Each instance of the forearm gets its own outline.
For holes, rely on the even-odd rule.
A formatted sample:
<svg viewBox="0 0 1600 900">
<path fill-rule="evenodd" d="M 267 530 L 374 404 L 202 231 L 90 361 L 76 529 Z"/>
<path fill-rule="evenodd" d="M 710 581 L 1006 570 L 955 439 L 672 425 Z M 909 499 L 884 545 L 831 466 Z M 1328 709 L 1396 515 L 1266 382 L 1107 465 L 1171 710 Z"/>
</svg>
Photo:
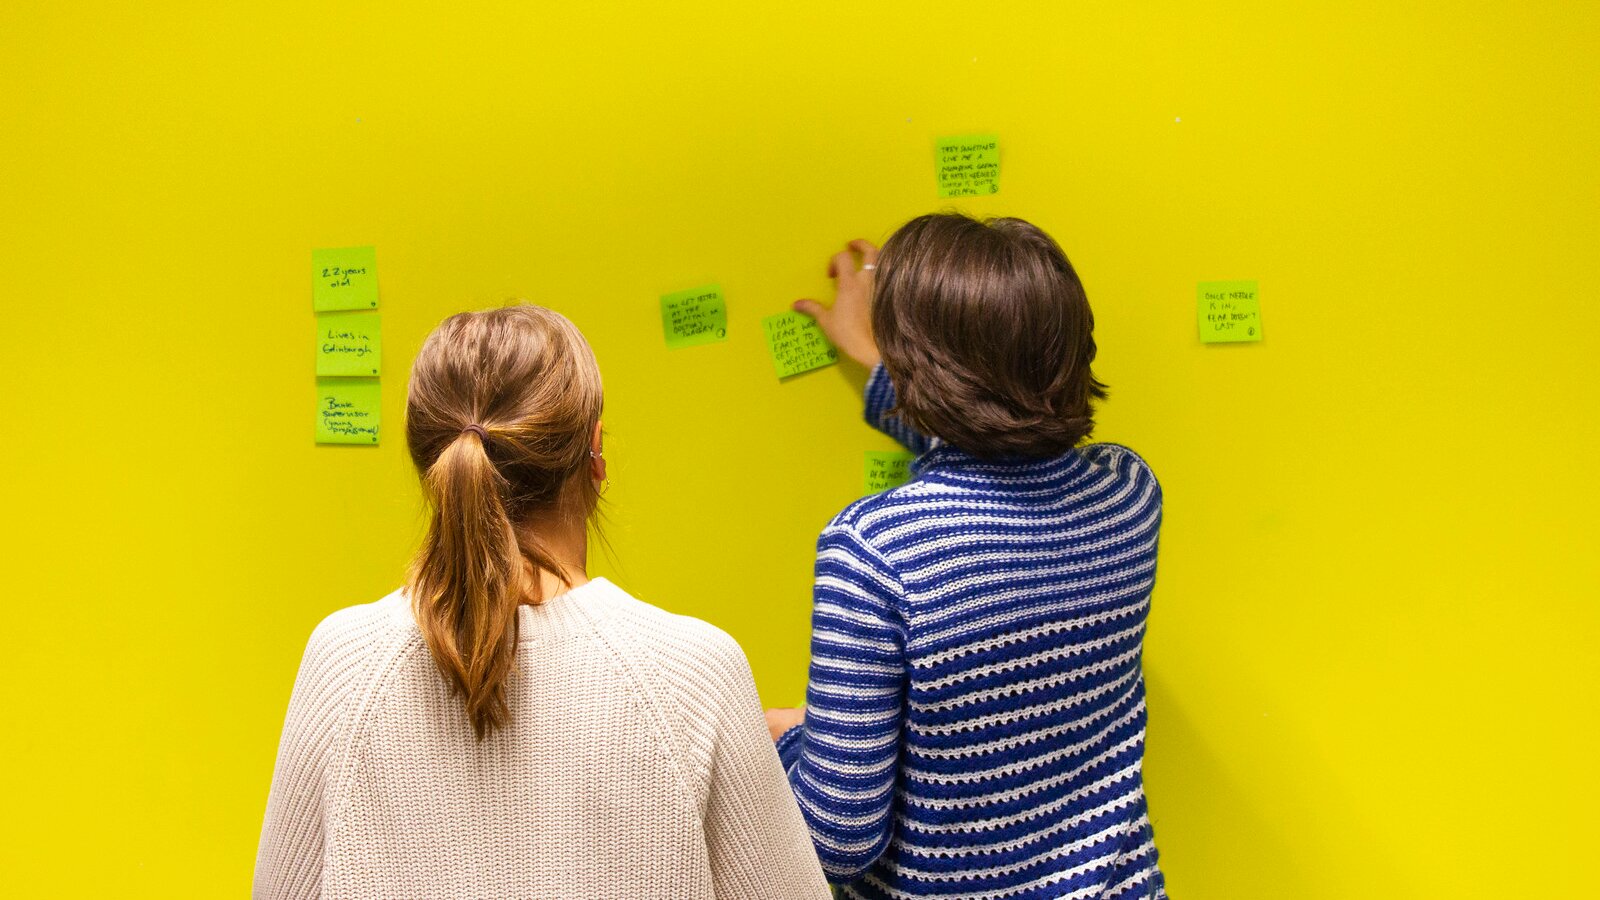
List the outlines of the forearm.
<svg viewBox="0 0 1600 900">
<path fill-rule="evenodd" d="M 811 663 L 803 722 L 779 737 L 779 753 L 825 871 L 834 882 L 850 881 L 864 871 L 883 853 L 890 840 L 907 677 L 902 585 L 891 564 L 848 526 L 832 525 L 819 540 L 812 627 Z"/>
<path fill-rule="evenodd" d="M 878 719 L 869 736 L 854 731 L 854 715 L 850 725 L 826 722 L 814 711 L 806 724 L 792 729 L 780 739 L 779 752 L 821 863 L 830 880 L 840 883 L 852 880 L 871 866 L 887 847 L 892 833 L 892 811 L 898 755 L 898 713 Z"/>
</svg>

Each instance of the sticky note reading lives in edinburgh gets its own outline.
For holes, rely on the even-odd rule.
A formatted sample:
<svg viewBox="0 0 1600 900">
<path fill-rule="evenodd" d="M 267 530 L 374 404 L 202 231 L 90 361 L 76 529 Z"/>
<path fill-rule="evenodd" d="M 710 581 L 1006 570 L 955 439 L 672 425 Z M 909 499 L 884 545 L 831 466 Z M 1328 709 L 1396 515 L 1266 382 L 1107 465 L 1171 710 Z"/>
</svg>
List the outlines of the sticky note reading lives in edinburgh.
<svg viewBox="0 0 1600 900">
<path fill-rule="evenodd" d="M 371 247 L 313 249 L 313 298 L 315 311 L 370 309 L 378 307 L 378 290 L 375 249 Z"/>
<path fill-rule="evenodd" d="M 356 444 L 373 445 L 378 444 L 381 400 L 380 383 L 377 379 L 337 379 L 318 379 L 316 442 L 326 444 Z"/>
<path fill-rule="evenodd" d="M 1000 166 L 997 136 L 991 134 L 939 138 L 936 154 L 936 171 L 940 197 L 947 198 L 986 195 L 998 193 Z"/>
<path fill-rule="evenodd" d="M 837 350 L 826 338 L 813 318 L 790 310 L 781 314 L 764 318 L 762 324 L 777 375 L 780 379 L 836 363 L 838 358 Z"/>
<path fill-rule="evenodd" d="M 1262 328 L 1257 281 L 1235 281 L 1199 282 L 1197 291 L 1199 335 L 1203 343 L 1239 342 L 1258 342 L 1262 340 Z"/>
<path fill-rule="evenodd" d="M 910 465 L 916 459 L 914 454 L 901 451 L 865 451 L 865 490 L 867 494 L 873 494 L 901 486 L 911 479 Z"/>
<path fill-rule="evenodd" d="M 727 324 L 726 307 L 718 286 L 711 286 L 665 294 L 660 299 L 662 324 L 668 349 L 677 349 L 727 340 Z"/>
<path fill-rule="evenodd" d="M 379 376 L 381 367 L 381 331 L 380 314 L 376 312 L 336 312 L 316 315 L 316 375 L 321 376 Z"/>
</svg>

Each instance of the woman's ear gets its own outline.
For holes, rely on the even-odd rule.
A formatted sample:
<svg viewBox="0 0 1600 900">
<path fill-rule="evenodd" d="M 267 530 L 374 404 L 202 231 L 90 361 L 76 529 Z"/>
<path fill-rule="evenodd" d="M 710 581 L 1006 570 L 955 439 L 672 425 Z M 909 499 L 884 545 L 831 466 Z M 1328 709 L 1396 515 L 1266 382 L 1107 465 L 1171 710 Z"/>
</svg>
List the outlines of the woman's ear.
<svg viewBox="0 0 1600 900">
<path fill-rule="evenodd" d="M 603 423 L 597 421 L 591 436 L 590 449 L 590 457 L 591 479 L 596 482 L 605 482 L 607 478 L 607 470 L 606 463 L 603 453 Z"/>
</svg>

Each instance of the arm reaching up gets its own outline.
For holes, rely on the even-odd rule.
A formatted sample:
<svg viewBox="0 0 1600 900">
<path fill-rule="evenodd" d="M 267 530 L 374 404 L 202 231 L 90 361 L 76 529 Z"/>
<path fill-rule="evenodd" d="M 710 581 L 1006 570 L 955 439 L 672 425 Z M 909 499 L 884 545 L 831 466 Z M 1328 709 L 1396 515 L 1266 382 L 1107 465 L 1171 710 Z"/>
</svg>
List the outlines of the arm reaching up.
<svg viewBox="0 0 1600 900">
<path fill-rule="evenodd" d="M 794 309 L 815 319 L 831 342 L 850 358 L 872 371 L 866 386 L 865 418 L 868 424 L 895 439 L 910 450 L 919 454 L 931 448 L 933 442 L 898 418 L 888 414 L 895 402 L 894 388 L 884 367 L 872 328 L 870 313 L 879 249 L 865 239 L 855 239 L 830 259 L 828 273 L 836 281 L 836 299 L 830 308 L 813 299 L 802 299 L 794 302 Z"/>
</svg>

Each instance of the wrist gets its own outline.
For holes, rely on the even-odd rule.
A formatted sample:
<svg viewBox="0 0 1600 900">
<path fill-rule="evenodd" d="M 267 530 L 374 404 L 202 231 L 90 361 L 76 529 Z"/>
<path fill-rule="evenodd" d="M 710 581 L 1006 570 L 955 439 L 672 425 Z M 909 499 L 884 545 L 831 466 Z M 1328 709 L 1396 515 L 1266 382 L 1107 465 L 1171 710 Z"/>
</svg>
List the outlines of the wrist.
<svg viewBox="0 0 1600 900">
<path fill-rule="evenodd" d="M 870 342 L 841 348 L 849 357 L 869 370 L 881 363 L 881 355 L 875 343 Z"/>
</svg>

